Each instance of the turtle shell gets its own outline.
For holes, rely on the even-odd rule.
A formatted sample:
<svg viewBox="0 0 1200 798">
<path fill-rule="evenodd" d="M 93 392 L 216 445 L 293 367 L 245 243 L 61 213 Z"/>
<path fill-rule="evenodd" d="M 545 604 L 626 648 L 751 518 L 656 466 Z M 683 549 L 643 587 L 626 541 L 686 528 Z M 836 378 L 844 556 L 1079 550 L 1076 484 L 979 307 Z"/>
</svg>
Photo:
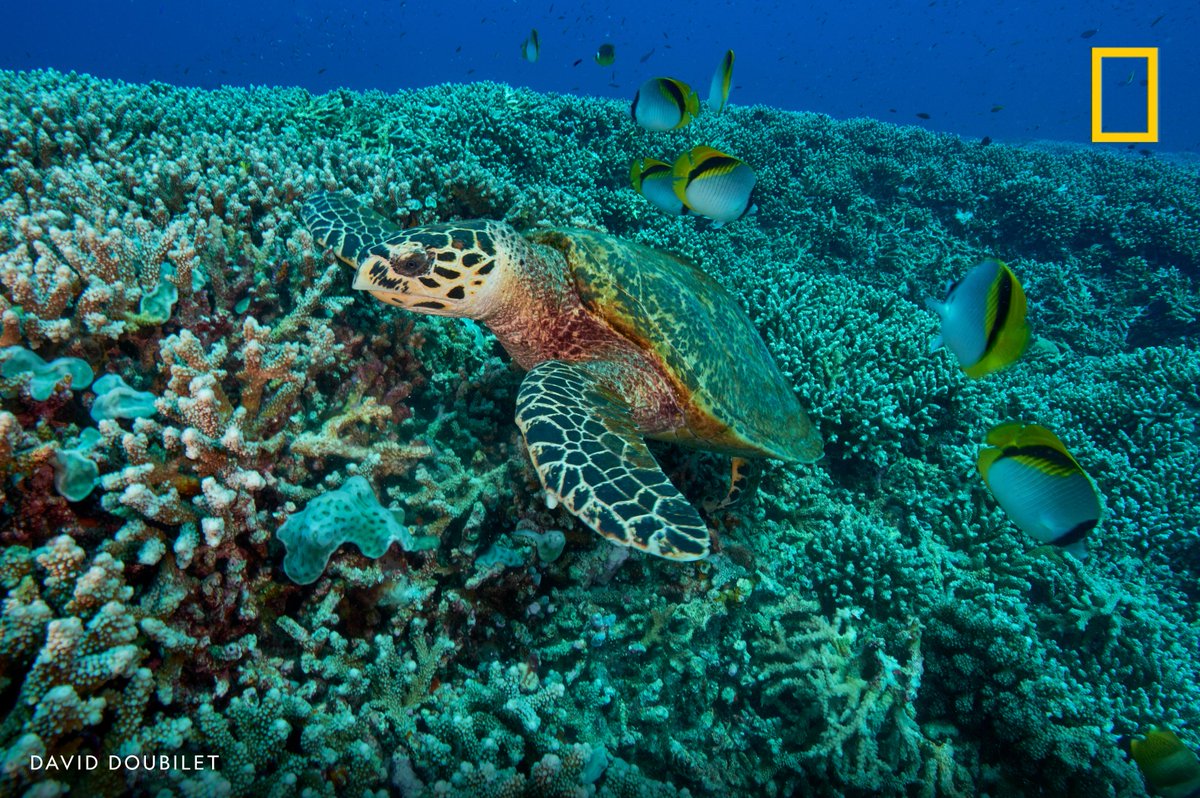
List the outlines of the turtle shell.
<svg viewBox="0 0 1200 798">
<path fill-rule="evenodd" d="M 822 441 L 744 310 L 727 290 L 693 264 L 664 252 L 599 233 L 582 230 L 549 230 L 530 233 L 529 240 L 555 248 L 564 255 L 580 298 L 590 310 L 655 357 L 685 403 L 687 428 L 653 436 L 736 455 L 757 455 L 811 463 L 822 456 Z"/>
</svg>

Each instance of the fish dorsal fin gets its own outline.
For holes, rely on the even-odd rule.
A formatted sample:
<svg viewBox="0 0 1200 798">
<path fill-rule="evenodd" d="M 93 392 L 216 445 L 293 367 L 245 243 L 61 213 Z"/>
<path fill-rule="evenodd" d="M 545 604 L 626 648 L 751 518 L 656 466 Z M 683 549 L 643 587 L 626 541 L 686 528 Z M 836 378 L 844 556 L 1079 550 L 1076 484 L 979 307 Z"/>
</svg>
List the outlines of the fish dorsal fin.
<svg viewBox="0 0 1200 798">
<path fill-rule="evenodd" d="M 1039 462 L 1036 467 L 1049 473 L 1057 473 L 1061 475 L 1072 472 L 1086 473 L 1056 435 L 1044 426 L 1019 422 L 1008 422 L 992 429 L 987 436 L 987 443 L 1017 457 L 1032 457 Z"/>
<path fill-rule="evenodd" d="M 1045 427 L 1037 424 L 1025 425 L 1018 435 L 1017 442 L 1018 446 L 1047 446 L 1067 455 L 1066 447 L 1055 434 Z"/>
<path fill-rule="evenodd" d="M 994 427 L 987 433 L 986 441 L 989 445 L 1003 448 L 1007 446 L 1014 445 L 1017 441 L 1020 433 L 1026 426 L 1024 422 L 1016 421 L 1001 424 Z"/>
</svg>

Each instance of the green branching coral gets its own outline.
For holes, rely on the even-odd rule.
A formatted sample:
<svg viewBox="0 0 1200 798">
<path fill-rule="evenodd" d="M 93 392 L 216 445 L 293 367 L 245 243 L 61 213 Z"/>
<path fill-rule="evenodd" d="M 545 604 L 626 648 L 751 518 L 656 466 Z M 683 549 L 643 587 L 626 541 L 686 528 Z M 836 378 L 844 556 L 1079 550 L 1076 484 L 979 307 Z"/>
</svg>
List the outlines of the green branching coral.
<svg viewBox="0 0 1200 798">
<path fill-rule="evenodd" d="M 131 750 L 156 750 L 168 729 L 144 726 L 144 714 L 152 683 L 150 671 L 141 665 L 146 654 L 135 644 L 137 611 L 131 604 L 133 589 L 125 584 L 122 564 L 104 552 L 90 559 L 71 537 L 63 534 L 36 551 L 10 546 L 4 553 L 4 585 L 8 592 L 2 615 L 3 635 L 0 639 L 0 668 L 5 686 L 18 691 L 16 702 L 0 726 L 0 742 L 25 755 L 3 772 L 3 789 L 10 791 L 34 778 L 28 755 L 49 756 L 76 750 L 85 737 L 104 734 L 98 754 L 118 754 Z M 99 795 L 113 791 L 111 771 L 66 772 L 61 775 L 70 783 Z"/>
</svg>

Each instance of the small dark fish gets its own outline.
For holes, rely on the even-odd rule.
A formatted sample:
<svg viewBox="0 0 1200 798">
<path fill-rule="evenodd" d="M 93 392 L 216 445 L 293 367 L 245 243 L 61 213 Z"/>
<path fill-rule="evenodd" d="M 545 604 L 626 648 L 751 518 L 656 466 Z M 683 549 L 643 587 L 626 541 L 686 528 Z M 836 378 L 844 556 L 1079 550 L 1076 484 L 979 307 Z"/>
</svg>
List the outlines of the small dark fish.
<svg viewBox="0 0 1200 798">
<path fill-rule="evenodd" d="M 888 109 L 889 113 L 896 113 L 898 112 L 897 109 L 893 108 L 890 108 Z"/>
<path fill-rule="evenodd" d="M 473 68 L 469 69 L 468 69 L 466 73 L 468 75 L 473 74 L 476 70 Z"/>
<path fill-rule="evenodd" d="M 582 62 L 583 59 L 578 59 L 573 62 L 572 66 L 575 67 L 579 66 Z"/>
<path fill-rule="evenodd" d="M 460 45 L 455 49 L 455 53 L 458 53 L 462 51 L 462 46 Z"/>
<path fill-rule="evenodd" d="M 1087 39 L 1093 37 L 1098 31 L 1098 29 L 1089 29 L 1084 31 L 1080 34 L 1081 38 Z"/>
<path fill-rule="evenodd" d="M 1151 23 L 1150 27 L 1153 27 L 1157 25 L 1165 16 L 1166 15 L 1160 15 Z"/>
<path fill-rule="evenodd" d="M 616 83 L 611 83 L 611 81 L 608 85 L 608 86 L 614 88 L 620 88 L 620 84 Z"/>
<path fill-rule="evenodd" d="M 1001 111 L 1004 109 L 1004 105 L 994 105 L 991 109 L 991 113 L 996 113 Z"/>
<path fill-rule="evenodd" d="M 986 146 L 992 144 L 992 139 L 988 136 L 984 136 L 980 141 L 981 146 Z"/>
<path fill-rule="evenodd" d="M 318 75 L 323 74 L 327 71 L 327 67 L 321 67 L 317 72 Z"/>
<path fill-rule="evenodd" d="M 930 114 L 923 112 L 918 112 L 915 116 L 921 119 L 926 120 L 931 118 Z"/>
<path fill-rule="evenodd" d="M 652 56 L 656 49 L 652 47 L 649 51 L 642 55 L 639 60 L 639 63 L 644 63 Z"/>
<path fill-rule="evenodd" d="M 1140 149 L 1139 152 L 1143 157 L 1149 157 L 1153 155 L 1152 151 L 1148 149 Z"/>
</svg>

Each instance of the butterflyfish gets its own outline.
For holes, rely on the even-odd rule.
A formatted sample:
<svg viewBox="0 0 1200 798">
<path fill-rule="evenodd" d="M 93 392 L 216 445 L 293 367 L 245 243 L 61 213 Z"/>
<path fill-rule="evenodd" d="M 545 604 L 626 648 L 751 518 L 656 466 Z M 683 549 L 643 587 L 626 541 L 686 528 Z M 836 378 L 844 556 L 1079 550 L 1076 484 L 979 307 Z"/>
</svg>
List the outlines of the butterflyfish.
<svg viewBox="0 0 1200 798">
<path fill-rule="evenodd" d="M 521 45 L 521 54 L 524 59 L 532 63 L 537 61 L 540 54 L 540 48 L 539 37 L 537 29 L 532 29 L 530 34 Z"/>
<path fill-rule="evenodd" d="M 1091 479 L 1055 434 L 1041 425 L 1009 422 L 991 429 L 986 438 L 987 445 L 978 456 L 977 467 L 994 498 L 1017 527 L 1040 542 L 1060 546 L 1081 560 L 1086 558 L 1085 537 L 1100 523 L 1102 512 L 1099 496 Z"/>
<path fill-rule="evenodd" d="M 631 116 L 639 126 L 652 131 L 663 131 L 685 127 L 699 111 L 699 101 L 695 92 L 684 82 L 671 78 L 651 78 L 642 84 L 634 98 L 631 108 Z"/>
<path fill-rule="evenodd" d="M 676 195 L 673 188 L 672 166 L 666 162 L 649 158 L 641 158 L 632 163 L 630 175 L 632 187 L 659 210 L 672 215 L 683 215 L 689 213 L 689 209 Z"/>
<path fill-rule="evenodd" d="M 753 211 L 752 194 L 757 179 L 753 170 L 739 158 L 700 144 L 679 157 L 672 167 L 673 189 L 676 196 L 695 213 L 710 218 L 720 225 L 740 218 Z"/>
<path fill-rule="evenodd" d="M 732 73 L 734 61 L 734 50 L 727 50 L 720 64 L 714 73 L 706 103 L 710 109 L 719 113 L 727 105 L 732 83 Z"/>
<path fill-rule="evenodd" d="M 931 352 L 945 345 L 954 354 L 965 373 L 972 378 L 978 378 L 1011 365 L 1020 357 L 1028 341 L 1029 331 L 1026 321 L 1026 299 L 1020 283 L 1006 264 L 998 260 L 988 259 L 973 267 L 959 281 L 948 283 L 946 299 L 942 303 L 930 297 L 926 299 L 926 307 L 937 314 L 941 321 L 940 334 L 932 341 Z"/>
<path fill-rule="evenodd" d="M 1155 794 L 1169 798 L 1188 798 L 1200 794 L 1200 758 L 1170 730 L 1158 727 L 1151 727 L 1142 738 L 1133 738 L 1129 743 L 1131 755 L 1148 784 L 1154 789 Z"/>
<path fill-rule="evenodd" d="M 594 57 L 595 62 L 601 66 L 610 66 L 615 61 L 615 48 L 613 44 L 609 43 L 603 43 L 598 49 Z"/>
</svg>

